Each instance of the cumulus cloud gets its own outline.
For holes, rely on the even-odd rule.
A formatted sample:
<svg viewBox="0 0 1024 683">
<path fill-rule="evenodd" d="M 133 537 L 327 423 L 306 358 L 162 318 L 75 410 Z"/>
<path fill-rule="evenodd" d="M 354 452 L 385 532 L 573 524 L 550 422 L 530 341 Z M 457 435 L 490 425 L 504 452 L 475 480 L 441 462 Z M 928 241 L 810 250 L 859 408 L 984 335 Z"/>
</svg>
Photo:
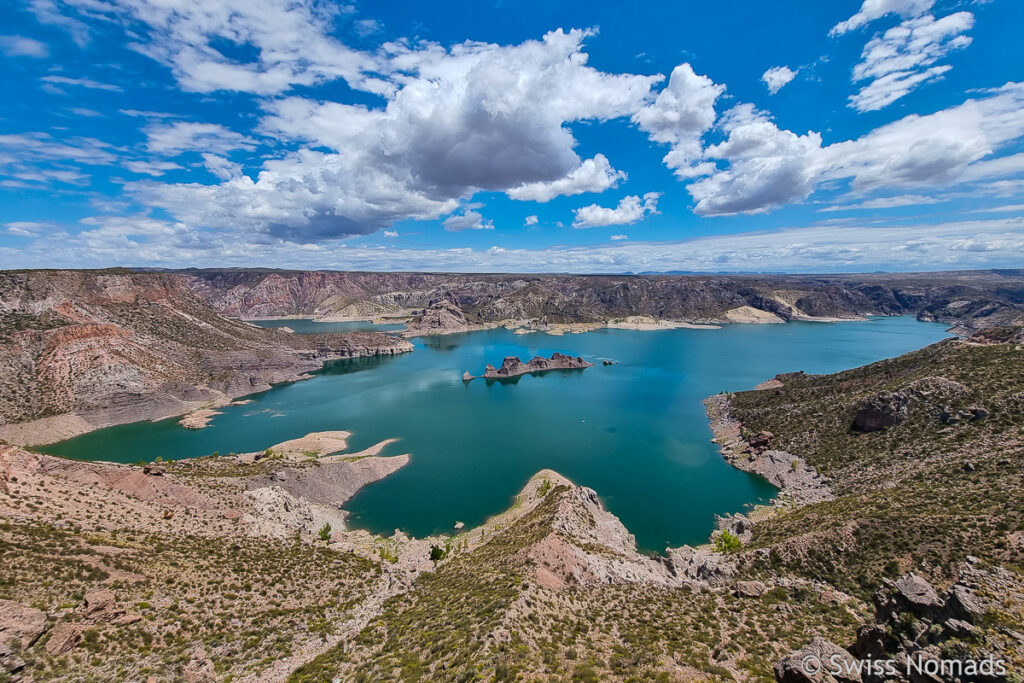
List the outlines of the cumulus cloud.
<svg viewBox="0 0 1024 683">
<path fill-rule="evenodd" d="M 9 57 L 17 57 L 22 56 L 38 58 L 45 58 L 49 56 L 49 49 L 46 44 L 34 39 L 28 37 L 17 35 L 0 35 L 0 52 Z"/>
<path fill-rule="evenodd" d="M 228 180 L 242 176 L 242 167 L 238 164 L 224 157 L 209 153 L 202 153 L 203 164 L 211 174 L 222 180 Z"/>
<path fill-rule="evenodd" d="M 763 74 L 761 79 L 766 85 L 771 94 L 775 94 L 783 87 L 792 81 L 798 73 L 787 66 L 777 66 L 768 69 Z"/>
<path fill-rule="evenodd" d="M 604 227 L 618 225 L 631 224 L 641 220 L 647 215 L 657 213 L 657 202 L 660 196 L 659 192 L 649 192 L 642 197 L 632 195 L 624 197 L 615 208 L 602 207 L 594 204 L 574 209 L 573 228 Z"/>
<path fill-rule="evenodd" d="M 517 45 L 466 43 L 446 49 L 436 45 L 387 45 L 391 77 L 397 87 L 381 108 L 289 97 L 268 102 L 259 130 L 266 135 L 310 145 L 264 163 L 256 179 L 232 178 L 219 185 L 184 184 L 176 185 L 138 184 L 129 187 L 141 201 L 167 210 L 189 224 L 285 234 L 288 230 L 308 241 L 346 234 L 367 234 L 407 218 L 436 218 L 454 211 L 461 201 L 479 191 L 500 191 L 538 198 L 600 189 L 614 185 L 622 177 L 602 154 L 582 162 L 574 150 L 577 143 L 566 123 L 626 117 L 643 106 L 660 77 L 605 73 L 588 66 L 582 47 L 588 31 L 557 31 Z M 152 129 L 180 134 L 199 124 L 177 123 Z M 246 142 L 219 131 L 213 142 L 239 146 Z M 185 145 L 167 143 L 165 152 L 180 149 Z"/>
<path fill-rule="evenodd" d="M 697 163 L 701 156 L 701 138 L 713 125 L 716 117 L 715 103 L 726 87 L 714 83 L 710 78 L 696 74 L 687 62 L 675 67 L 666 86 L 652 103 L 633 114 L 632 120 L 656 142 L 669 144 L 672 148 L 662 161 L 681 178 L 695 177 L 710 172 L 710 165 Z"/>
<path fill-rule="evenodd" d="M 471 210 L 467 210 L 460 214 L 454 214 L 443 221 L 444 230 L 455 231 L 489 229 L 494 229 L 493 221 L 489 220 L 485 220 L 479 212 Z"/>
<path fill-rule="evenodd" d="M 174 123 L 152 125 L 145 130 L 148 140 L 146 145 L 149 152 L 157 154 L 176 155 L 190 151 L 200 151 L 221 155 L 237 149 L 253 150 L 257 144 L 253 139 L 217 124 L 179 121 Z"/>
<path fill-rule="evenodd" d="M 906 95 L 923 83 L 937 79 L 953 67 L 934 64 L 952 51 L 963 48 L 971 43 L 971 37 L 962 35 L 973 27 L 975 17 L 969 12 L 960 12 L 938 19 L 928 15 L 907 20 L 869 41 L 862 52 L 861 61 L 853 68 L 853 82 L 868 80 L 868 84 L 850 98 L 851 106 L 859 111 L 871 111 L 880 109 Z"/>
<path fill-rule="evenodd" d="M 537 215 L 528 215 L 524 220 L 524 225 L 529 226 L 538 225 L 539 220 Z"/>
<path fill-rule="evenodd" d="M 506 194 L 513 199 L 546 202 L 558 196 L 571 196 L 589 192 L 598 193 L 617 186 L 620 180 L 626 179 L 626 173 L 613 169 L 604 154 L 597 154 L 594 158 L 583 161 L 580 166 L 562 178 L 553 181 L 528 183 L 509 190 Z"/>
<path fill-rule="evenodd" d="M 624 234 L 614 234 L 616 235 L 611 235 L 609 239 L 612 241 L 615 241 L 628 240 L 628 235 Z"/>
<path fill-rule="evenodd" d="M 703 215 L 758 213 L 782 204 L 801 200 L 825 182 L 849 181 L 853 190 L 864 193 L 876 190 L 942 186 L 1015 173 L 1024 163 L 1013 160 L 1017 156 L 994 158 L 994 153 L 1024 137 L 1024 84 L 1011 83 L 956 106 L 928 115 L 910 115 L 878 128 L 857 139 L 822 146 L 821 136 L 813 131 L 801 136 L 781 129 L 764 114 L 747 105 L 736 106 L 723 117 L 722 127 L 727 139 L 706 149 L 706 157 L 727 162 L 727 166 L 687 186 L 697 203 L 695 211 Z"/>
<path fill-rule="evenodd" d="M 860 10 L 848 19 L 837 24 L 830 30 L 830 35 L 836 36 L 865 25 L 889 14 L 897 14 L 905 18 L 919 17 L 929 11 L 934 4 L 934 0 L 864 0 Z"/>
<path fill-rule="evenodd" d="M 780 129 L 767 116 L 750 105 L 738 105 L 725 114 L 721 126 L 728 137 L 722 142 L 706 149 L 707 157 L 728 160 L 728 169 L 714 171 L 710 176 L 690 184 L 687 189 L 697 201 L 696 212 L 703 215 L 714 215 L 761 212 L 777 205 L 803 199 L 811 192 L 816 178 L 815 156 L 821 147 L 821 136 L 813 131 L 803 135 Z"/>
</svg>

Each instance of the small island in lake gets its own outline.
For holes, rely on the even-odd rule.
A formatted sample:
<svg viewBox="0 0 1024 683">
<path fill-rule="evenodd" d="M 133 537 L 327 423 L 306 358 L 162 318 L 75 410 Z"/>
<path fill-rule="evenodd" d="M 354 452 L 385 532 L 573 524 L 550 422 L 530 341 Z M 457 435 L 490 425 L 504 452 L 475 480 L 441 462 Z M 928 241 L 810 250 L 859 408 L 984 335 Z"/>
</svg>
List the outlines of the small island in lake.
<svg viewBox="0 0 1024 683">
<path fill-rule="evenodd" d="M 531 373 L 563 369 L 583 369 L 594 365 L 579 356 L 575 357 L 556 352 L 549 358 L 538 356 L 525 363 L 515 356 L 505 357 L 500 368 L 496 368 L 491 364 L 487 364 L 483 377 L 487 379 L 505 379 Z M 462 377 L 465 382 L 474 378 L 467 370 Z"/>
</svg>

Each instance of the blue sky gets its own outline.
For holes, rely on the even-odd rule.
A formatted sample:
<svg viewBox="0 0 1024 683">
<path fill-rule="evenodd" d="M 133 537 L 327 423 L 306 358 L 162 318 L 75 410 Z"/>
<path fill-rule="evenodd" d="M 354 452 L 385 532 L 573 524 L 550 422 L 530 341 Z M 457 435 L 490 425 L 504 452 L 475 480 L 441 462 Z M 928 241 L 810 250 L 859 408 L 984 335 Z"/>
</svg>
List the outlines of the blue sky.
<svg viewBox="0 0 1024 683">
<path fill-rule="evenodd" d="M 1024 266 L 1024 58 L 1024 4 L 1010 0 L 878 0 L 822 2 L 623 3 L 617 2 L 401 2 L 349 4 L 283 0 L 29 0 L 0 8 L 0 85 L 8 95 L 0 106 L 0 267 L 215 266 L 573 272 L 918 270 Z"/>
</svg>

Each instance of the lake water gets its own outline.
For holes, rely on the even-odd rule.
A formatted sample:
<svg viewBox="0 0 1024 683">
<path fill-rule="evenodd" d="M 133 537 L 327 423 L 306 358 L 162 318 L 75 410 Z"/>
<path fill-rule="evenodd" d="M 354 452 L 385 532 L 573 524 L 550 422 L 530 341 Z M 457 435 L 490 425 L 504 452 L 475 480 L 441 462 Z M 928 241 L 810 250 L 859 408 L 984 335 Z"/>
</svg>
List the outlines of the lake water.
<svg viewBox="0 0 1024 683">
<path fill-rule="evenodd" d="M 397 527 L 415 536 L 450 531 L 457 520 L 471 527 L 506 508 L 531 475 L 549 467 L 598 492 L 609 509 L 623 520 L 646 552 L 707 541 L 716 514 L 740 511 L 748 504 L 768 501 L 776 491 L 762 479 L 731 468 L 716 452 L 701 401 L 708 394 L 746 389 L 778 373 L 799 370 L 815 373 L 831 372 L 902 354 L 946 337 L 945 326 L 906 318 L 880 318 L 861 322 L 726 326 L 719 330 L 601 331 L 557 337 L 538 333 L 517 336 L 504 329 L 414 340 L 416 351 L 390 358 L 330 362 L 316 377 L 252 396 L 252 403 L 227 409 L 204 430 L 192 431 L 179 427 L 175 419 L 116 426 L 44 448 L 47 452 L 78 458 L 130 462 L 257 450 L 314 431 L 345 429 L 353 432 L 350 448 L 356 451 L 393 436 L 400 439 L 383 454 L 411 453 L 410 464 L 387 478 L 362 489 L 347 505 L 353 526 L 388 535 Z M 480 374 L 488 362 L 499 365 L 504 356 L 550 355 L 554 351 L 580 355 L 597 364 L 594 368 L 525 376 L 509 382 L 461 381 L 463 371 Z"/>
</svg>

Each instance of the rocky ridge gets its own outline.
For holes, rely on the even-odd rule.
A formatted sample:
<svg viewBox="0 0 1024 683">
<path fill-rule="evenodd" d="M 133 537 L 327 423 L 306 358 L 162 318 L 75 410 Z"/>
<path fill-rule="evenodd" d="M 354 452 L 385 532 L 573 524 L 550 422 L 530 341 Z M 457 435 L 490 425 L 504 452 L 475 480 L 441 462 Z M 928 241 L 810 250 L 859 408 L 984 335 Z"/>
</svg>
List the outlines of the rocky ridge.
<svg viewBox="0 0 1024 683">
<path fill-rule="evenodd" d="M 158 419 L 223 405 L 238 397 L 268 389 L 274 384 L 301 379 L 320 369 L 326 360 L 408 352 L 413 346 L 404 340 L 377 333 L 293 335 L 224 318 L 193 293 L 178 275 L 110 271 L 0 272 L 0 438 L 11 443 L 50 443 L 100 427 L 146 419 Z"/>
<path fill-rule="evenodd" d="M 942 321 L 964 330 L 1004 325 L 1024 319 L 1024 278 L 1021 271 L 972 271 L 941 273 L 820 275 L 563 275 L 404 273 L 373 273 L 317 271 L 197 270 L 181 272 L 193 291 L 224 315 L 241 318 L 270 316 L 401 315 L 409 317 L 417 334 L 434 334 L 511 323 L 533 329 L 558 329 L 562 326 L 625 324 L 636 319 L 682 323 L 765 322 L 856 319 L 866 315 L 915 315 L 921 319 Z"/>
</svg>

